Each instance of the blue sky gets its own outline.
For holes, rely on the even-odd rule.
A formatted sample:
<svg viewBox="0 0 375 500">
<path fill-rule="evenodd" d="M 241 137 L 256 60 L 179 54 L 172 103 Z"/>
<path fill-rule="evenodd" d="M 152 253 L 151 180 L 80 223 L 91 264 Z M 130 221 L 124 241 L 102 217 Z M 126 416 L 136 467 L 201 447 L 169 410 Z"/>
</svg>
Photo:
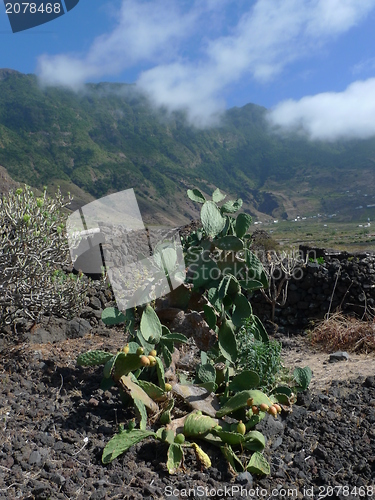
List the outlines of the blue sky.
<svg viewBox="0 0 375 500">
<path fill-rule="evenodd" d="M 287 129 L 301 127 L 312 139 L 365 138 L 375 135 L 375 0 L 80 0 L 79 4 L 67 14 L 47 24 L 22 32 L 13 34 L 2 4 L 0 4 L 0 66 L 37 74 L 43 85 L 60 85 L 79 90 L 85 82 L 114 81 L 136 84 L 156 106 L 164 106 L 171 111 L 185 109 L 190 121 L 199 126 L 210 126 L 224 109 L 252 102 L 270 108 L 269 119 L 273 125 Z"/>
</svg>

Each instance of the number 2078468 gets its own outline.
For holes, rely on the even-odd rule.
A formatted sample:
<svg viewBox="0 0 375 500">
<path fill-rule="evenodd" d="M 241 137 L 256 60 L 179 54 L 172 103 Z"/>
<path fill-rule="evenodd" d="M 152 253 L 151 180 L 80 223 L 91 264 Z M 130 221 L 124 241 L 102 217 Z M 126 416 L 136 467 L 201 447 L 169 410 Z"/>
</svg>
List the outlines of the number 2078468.
<svg viewBox="0 0 375 500">
<path fill-rule="evenodd" d="M 53 3 L 49 2 L 45 3 L 42 3 L 38 5 L 35 3 L 29 3 L 23 2 L 21 3 L 6 3 L 5 8 L 6 6 L 6 14 L 35 14 L 40 13 L 53 14 L 51 13 L 58 14 L 61 12 L 61 3 Z"/>
</svg>

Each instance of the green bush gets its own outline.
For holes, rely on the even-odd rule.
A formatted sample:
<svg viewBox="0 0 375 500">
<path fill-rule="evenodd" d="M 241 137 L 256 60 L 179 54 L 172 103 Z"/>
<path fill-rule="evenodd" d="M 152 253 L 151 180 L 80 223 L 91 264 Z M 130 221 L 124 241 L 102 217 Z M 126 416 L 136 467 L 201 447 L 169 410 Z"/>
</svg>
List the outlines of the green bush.
<svg viewBox="0 0 375 500">
<path fill-rule="evenodd" d="M 63 275 L 62 267 L 71 264 L 69 249 L 65 231 L 66 216 L 62 210 L 71 202 L 71 198 L 65 200 L 58 189 L 53 199 L 48 197 L 45 189 L 40 197 L 35 196 L 30 187 L 25 186 L 0 197 L 0 283 L 1 287 L 0 306 L 0 324 L 16 322 L 22 318 L 36 322 L 42 314 L 64 317 L 72 317 L 83 305 L 87 284 L 79 277 L 72 275 Z"/>
<path fill-rule="evenodd" d="M 312 258 L 309 258 L 309 262 L 314 263 L 316 263 L 320 265 L 324 265 L 325 264 L 325 260 L 324 257 L 317 257 L 316 259 Z"/>
<path fill-rule="evenodd" d="M 256 339 L 250 330 L 251 324 L 251 320 L 246 320 L 244 325 L 239 331 L 236 336 L 237 347 L 238 351 L 237 366 L 237 370 L 251 370 L 256 372 L 260 379 L 260 387 L 267 389 L 271 389 L 277 381 L 282 368 L 281 355 L 282 346 L 280 342 L 271 339 L 266 343 Z"/>
</svg>

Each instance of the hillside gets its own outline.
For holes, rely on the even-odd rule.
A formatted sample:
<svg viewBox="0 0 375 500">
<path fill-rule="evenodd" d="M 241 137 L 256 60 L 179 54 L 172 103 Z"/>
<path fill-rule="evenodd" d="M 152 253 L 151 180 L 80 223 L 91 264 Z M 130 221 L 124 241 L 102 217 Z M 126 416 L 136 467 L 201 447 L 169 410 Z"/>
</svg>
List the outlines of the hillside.
<svg viewBox="0 0 375 500">
<path fill-rule="evenodd" d="M 375 140 L 329 143 L 309 141 L 300 136 L 280 136 L 269 132 L 265 118 L 266 109 L 253 104 L 228 110 L 218 126 L 203 131 L 187 125 L 182 114 L 169 115 L 161 110 L 153 109 L 145 97 L 138 93 L 133 86 L 124 84 L 89 84 L 81 94 L 57 88 L 40 89 L 35 75 L 26 75 L 10 70 L 0 70 L 0 164 L 14 181 L 25 182 L 36 187 L 60 185 L 64 191 L 71 190 L 78 205 L 122 189 L 135 188 L 142 210 L 151 221 L 184 222 L 194 214 L 194 206 L 185 199 L 186 187 L 196 186 L 209 193 L 215 186 L 244 199 L 246 210 L 261 218 L 265 216 L 291 218 L 297 215 L 311 215 L 318 212 L 337 213 L 343 220 L 375 215 L 375 209 L 367 206 L 375 203 Z"/>
</svg>

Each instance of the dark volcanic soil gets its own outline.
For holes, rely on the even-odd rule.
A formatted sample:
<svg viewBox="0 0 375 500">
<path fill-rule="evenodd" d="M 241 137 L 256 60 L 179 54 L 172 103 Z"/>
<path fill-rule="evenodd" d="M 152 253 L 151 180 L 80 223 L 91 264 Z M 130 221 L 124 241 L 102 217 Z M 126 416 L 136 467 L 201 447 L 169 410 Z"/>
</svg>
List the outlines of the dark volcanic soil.
<svg viewBox="0 0 375 500">
<path fill-rule="evenodd" d="M 130 499 L 195 498 L 211 498 L 307 498 L 334 498 L 343 499 L 375 498 L 375 380 L 373 376 L 361 377 L 354 380 L 333 382 L 322 393 L 317 387 L 301 395 L 291 414 L 283 414 L 277 421 L 268 415 L 259 427 L 269 439 L 265 453 L 271 464 L 271 475 L 265 478 L 251 477 L 248 472 L 234 478 L 218 450 L 202 446 L 212 458 L 212 468 L 205 472 L 200 471 L 192 454 L 187 452 L 185 471 L 170 477 L 166 468 L 166 447 L 162 443 L 142 442 L 107 466 L 101 465 L 101 454 L 105 445 L 118 429 L 118 423 L 126 423 L 133 414 L 123 409 L 116 390 L 103 392 L 99 388 L 102 368 L 83 368 L 74 366 L 78 354 L 92 348 L 107 348 L 113 351 L 124 343 L 122 333 L 112 331 L 110 337 L 88 335 L 82 339 L 68 340 L 55 344 L 34 345 L 27 343 L 11 348 L 1 347 L 0 359 L 0 499 Z"/>
</svg>

